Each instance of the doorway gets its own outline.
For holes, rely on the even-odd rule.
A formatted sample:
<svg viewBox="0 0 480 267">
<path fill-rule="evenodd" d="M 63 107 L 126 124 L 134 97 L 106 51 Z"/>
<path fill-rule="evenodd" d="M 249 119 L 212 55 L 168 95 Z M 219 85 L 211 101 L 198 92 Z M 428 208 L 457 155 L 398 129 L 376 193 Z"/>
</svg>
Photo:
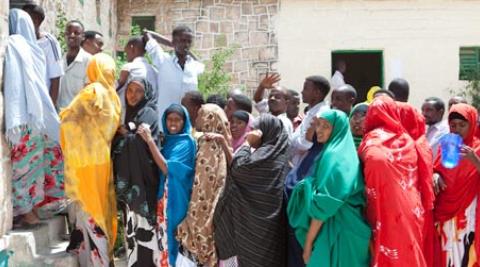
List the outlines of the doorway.
<svg viewBox="0 0 480 267">
<path fill-rule="evenodd" d="M 30 4 L 35 3 L 31 0 L 11 0 L 9 1 L 10 7 L 9 5 L 10 9 L 15 8 L 23 9 L 21 8 L 26 4 Z"/>
<path fill-rule="evenodd" d="M 336 62 L 343 60 L 346 64 L 346 71 L 344 75 L 344 79 L 346 83 L 351 85 L 357 90 L 357 102 L 362 102 L 366 100 L 366 96 L 369 89 L 374 86 L 379 86 L 383 88 L 384 83 L 383 68 L 383 51 L 379 50 L 334 50 L 331 55 L 332 60 L 331 65 L 332 76 L 335 71 Z"/>
</svg>

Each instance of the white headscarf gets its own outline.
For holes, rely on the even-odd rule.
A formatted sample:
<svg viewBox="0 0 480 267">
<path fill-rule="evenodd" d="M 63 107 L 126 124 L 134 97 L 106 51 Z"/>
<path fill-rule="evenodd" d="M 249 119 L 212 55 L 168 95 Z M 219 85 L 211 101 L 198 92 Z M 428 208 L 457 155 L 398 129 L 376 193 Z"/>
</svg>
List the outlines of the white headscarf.
<svg viewBox="0 0 480 267">
<path fill-rule="evenodd" d="M 7 47 L 5 57 L 5 72 L 4 85 L 5 107 L 6 135 L 9 141 L 16 144 L 19 140 L 22 127 L 28 126 L 32 131 L 46 135 L 51 139 L 58 141 L 59 131 L 59 118 L 49 95 L 45 80 L 46 74 L 46 66 L 45 57 L 42 50 L 37 44 L 33 23 L 29 15 L 24 11 L 17 9 L 11 9 L 9 16 L 9 25 L 10 35 L 7 40 Z"/>
</svg>

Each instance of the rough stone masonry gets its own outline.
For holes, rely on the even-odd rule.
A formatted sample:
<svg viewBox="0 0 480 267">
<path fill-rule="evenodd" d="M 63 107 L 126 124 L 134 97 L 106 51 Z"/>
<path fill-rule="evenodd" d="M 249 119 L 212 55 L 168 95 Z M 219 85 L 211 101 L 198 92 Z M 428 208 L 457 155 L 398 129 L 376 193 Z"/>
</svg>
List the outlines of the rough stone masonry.
<svg viewBox="0 0 480 267">
<path fill-rule="evenodd" d="M 127 0 L 117 0 L 118 29 L 117 42 L 117 51 L 123 50 L 122 44 L 128 37 L 132 22 L 132 16 L 155 16 L 155 31 L 170 37 L 171 32 L 175 26 L 182 24 L 189 26 L 195 33 L 195 39 L 194 50 L 201 56 L 202 60 L 208 59 L 217 48 L 232 47 L 237 47 L 234 54 L 225 66 L 225 70 L 233 73 L 233 86 L 246 86 L 246 89 L 252 90 L 256 88 L 260 76 L 269 71 L 276 71 L 276 64 L 278 57 L 278 46 L 274 28 L 274 19 L 280 8 L 280 0 L 191 0 L 162 0 L 158 1 L 144 0 L 135 1 Z"/>
</svg>

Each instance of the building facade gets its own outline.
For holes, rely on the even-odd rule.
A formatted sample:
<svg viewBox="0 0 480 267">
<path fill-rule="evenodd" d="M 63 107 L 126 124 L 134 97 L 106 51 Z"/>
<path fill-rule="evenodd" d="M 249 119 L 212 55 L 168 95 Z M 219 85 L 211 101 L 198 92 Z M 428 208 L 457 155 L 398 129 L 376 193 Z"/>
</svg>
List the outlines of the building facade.
<svg viewBox="0 0 480 267">
<path fill-rule="evenodd" d="M 41 31 L 46 31 L 52 33 L 57 36 L 63 34 L 64 29 L 59 27 L 59 21 L 79 20 L 84 24 L 85 30 L 93 30 L 102 33 L 104 37 L 104 51 L 112 53 L 115 46 L 115 39 L 117 27 L 116 8 L 117 0 L 10 0 L 10 8 L 20 8 L 27 3 L 32 3 L 39 4 L 45 9 L 46 17 L 41 27 Z"/>
<path fill-rule="evenodd" d="M 280 10 L 280 0 L 244 0 L 240 1 L 228 0 L 139 0 L 135 1 L 127 0 L 118 0 L 118 21 L 117 50 L 123 52 L 123 46 L 133 24 L 149 29 L 170 37 L 174 27 L 178 25 L 187 25 L 195 32 L 194 51 L 203 60 L 208 60 L 217 49 L 229 47 L 235 50 L 234 54 L 225 66 L 225 70 L 232 72 L 232 87 L 243 87 L 249 89 L 256 88 L 260 76 L 269 71 L 275 71 L 278 57 L 278 45 L 274 20 Z"/>
<path fill-rule="evenodd" d="M 225 68 L 233 73 L 233 86 L 243 85 L 251 91 L 255 88 L 261 75 L 268 71 L 279 72 L 282 76 L 281 85 L 301 91 L 305 76 L 317 74 L 329 76 L 333 73 L 333 67 L 336 60 L 344 60 L 347 64 L 346 81 L 354 85 L 359 92 L 360 98 L 364 98 L 368 89 L 376 85 L 384 87 L 394 78 L 406 78 L 411 84 L 411 102 L 418 107 L 426 97 L 435 95 L 445 99 L 465 87 L 465 82 L 460 79 L 463 64 L 480 66 L 480 15 L 480 0 L 390 0 L 376 1 L 370 0 L 348 1 L 326 0 L 161 0 L 118 0 L 118 26 L 117 45 L 127 37 L 132 24 L 140 24 L 148 27 L 153 25 L 155 31 L 168 36 L 175 25 L 186 24 L 195 31 L 195 50 L 206 60 L 218 47 L 237 46 L 236 52 Z M 461 65 L 460 58 L 468 55 Z M 123 50 L 122 46 L 117 46 L 116 50 Z"/>
<path fill-rule="evenodd" d="M 294 1 L 282 1 L 280 11 L 276 19 L 275 27 L 279 45 L 278 70 L 282 75 L 282 83 L 297 88 L 301 87 L 305 75 L 318 74 L 328 75 L 332 73 L 333 59 L 343 57 L 347 63 L 346 80 L 351 79 L 360 84 L 364 82 L 366 74 L 370 77 L 379 77 L 379 85 L 387 86 L 392 79 L 399 77 L 409 80 L 411 93 L 410 102 L 419 108 L 426 97 L 437 96 L 447 101 L 452 94 L 464 88 L 465 82 L 459 79 L 462 69 L 470 67 L 480 70 L 480 57 L 478 52 L 480 45 L 480 1 L 415 0 L 411 1 L 353 1 L 298 0 Z M 368 87 L 375 85 L 373 82 L 356 89 L 365 92 Z M 362 57 L 366 59 L 359 62 Z"/>
</svg>

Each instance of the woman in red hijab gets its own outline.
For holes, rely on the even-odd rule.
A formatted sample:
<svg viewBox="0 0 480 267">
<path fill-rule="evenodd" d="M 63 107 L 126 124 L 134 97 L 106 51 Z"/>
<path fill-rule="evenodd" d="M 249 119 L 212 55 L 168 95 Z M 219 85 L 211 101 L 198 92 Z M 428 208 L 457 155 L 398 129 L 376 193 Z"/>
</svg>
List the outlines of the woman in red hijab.
<svg viewBox="0 0 480 267">
<path fill-rule="evenodd" d="M 434 250 L 435 230 L 433 216 L 433 211 L 435 198 L 433 182 L 432 178 L 433 174 L 433 158 L 431 146 L 430 146 L 426 137 L 426 126 L 425 119 L 419 111 L 410 104 L 402 102 L 396 102 L 400 111 L 401 123 L 409 135 L 414 139 L 418 160 L 417 170 L 418 176 L 418 182 L 417 187 L 420 193 L 424 211 L 423 251 L 427 266 L 433 266 L 434 262 Z"/>
<path fill-rule="evenodd" d="M 403 267 L 408 266 L 422 267 L 427 265 L 424 255 L 424 210 L 421 196 L 418 186 L 418 171 L 419 159 L 416 148 L 416 143 L 401 124 L 400 109 L 395 101 L 387 97 L 377 97 L 369 107 L 365 121 L 366 134 L 359 148 L 359 153 L 364 165 L 367 200 L 367 218 L 373 230 L 372 250 L 372 266 L 380 266 L 384 267 L 395 266 Z"/>
<path fill-rule="evenodd" d="M 437 156 L 434 168 L 435 173 L 434 178 L 437 182 L 439 190 L 436 201 L 434 214 L 436 219 L 439 223 L 439 229 L 441 245 L 438 249 L 442 252 L 436 254 L 441 256 L 441 266 L 480 266 L 477 258 L 480 253 L 480 235 L 477 235 L 480 225 L 480 214 L 477 209 L 477 197 L 479 193 L 480 177 L 480 141 L 475 135 L 477 118 L 478 116 L 475 108 L 467 104 L 454 104 L 449 112 L 448 120 L 450 127 L 450 132 L 459 134 L 463 139 L 464 144 L 461 150 L 462 158 L 457 167 L 450 169 L 443 167 L 440 160 L 440 156 Z"/>
</svg>

